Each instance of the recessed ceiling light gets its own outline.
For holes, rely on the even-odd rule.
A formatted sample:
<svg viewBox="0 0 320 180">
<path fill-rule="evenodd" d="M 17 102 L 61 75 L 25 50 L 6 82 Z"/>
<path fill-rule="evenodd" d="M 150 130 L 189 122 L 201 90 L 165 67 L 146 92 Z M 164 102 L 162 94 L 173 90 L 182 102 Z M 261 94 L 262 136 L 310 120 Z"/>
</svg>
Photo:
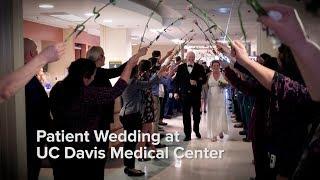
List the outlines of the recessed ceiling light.
<svg viewBox="0 0 320 180">
<path fill-rule="evenodd" d="M 184 42 L 183 40 L 177 39 L 172 39 L 171 41 L 177 44 L 180 44 Z"/>
<path fill-rule="evenodd" d="M 162 28 L 158 29 L 150 29 L 151 32 L 155 33 L 159 33 L 163 31 L 164 29 L 165 28 Z"/>
<path fill-rule="evenodd" d="M 223 38 L 219 40 L 217 40 L 217 42 L 225 44 L 228 44 L 228 41 L 223 39 Z"/>
<path fill-rule="evenodd" d="M 50 16 L 61 19 L 66 21 L 75 22 L 79 22 L 84 20 L 83 18 L 70 14 L 64 13 L 60 13 L 62 14 L 50 14 Z"/>
<path fill-rule="evenodd" d="M 222 7 L 223 8 L 219 8 L 218 11 L 222 13 L 228 13 L 230 10 L 230 8 Z"/>
<path fill-rule="evenodd" d="M 92 13 L 85 13 L 85 16 L 90 17 L 95 15 Z"/>
<path fill-rule="evenodd" d="M 228 7 L 220 7 L 222 8 L 218 8 L 218 12 L 221 13 L 226 14 L 224 13 L 229 13 L 230 12 L 230 8 Z"/>
<path fill-rule="evenodd" d="M 139 37 L 137 36 L 131 36 L 131 39 L 135 40 L 139 40 Z"/>
<path fill-rule="evenodd" d="M 112 19 L 106 19 L 102 21 L 105 23 L 112 23 L 113 22 Z"/>
<path fill-rule="evenodd" d="M 54 8 L 54 5 L 50 4 L 41 4 L 40 3 L 39 8 L 46 9 L 50 9 Z"/>
</svg>

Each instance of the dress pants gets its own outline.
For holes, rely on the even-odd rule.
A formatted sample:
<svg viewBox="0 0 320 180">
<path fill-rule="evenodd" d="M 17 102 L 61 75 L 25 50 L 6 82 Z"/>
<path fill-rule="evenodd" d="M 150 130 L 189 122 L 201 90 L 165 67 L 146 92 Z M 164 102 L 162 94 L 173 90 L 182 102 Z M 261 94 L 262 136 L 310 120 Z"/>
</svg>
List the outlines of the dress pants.
<svg viewBox="0 0 320 180">
<path fill-rule="evenodd" d="M 164 117 L 165 111 L 165 106 L 167 102 L 168 97 L 166 94 L 165 97 L 161 98 L 163 97 L 159 97 L 160 105 L 160 120 L 162 121 Z"/>
<path fill-rule="evenodd" d="M 104 168 L 103 169 L 100 167 L 104 167 L 106 161 L 103 159 L 64 159 L 58 160 L 60 159 L 56 160 L 51 161 L 51 162 L 53 169 L 54 180 L 68 180 L 72 179 L 87 180 L 103 180 L 104 178 Z"/>
<path fill-rule="evenodd" d="M 182 98 L 183 116 L 184 132 L 186 137 L 191 137 L 191 117 L 190 112 L 192 107 L 193 116 L 193 120 L 194 122 L 193 127 L 193 131 L 197 133 L 199 132 L 199 126 L 201 117 L 200 113 L 201 101 L 201 94 L 195 94 L 189 93 L 191 94 L 183 95 L 182 94 Z"/>
<path fill-rule="evenodd" d="M 71 159 L 65 159 L 63 158 L 59 159 L 55 159 L 49 158 L 50 163 L 52 166 L 53 170 L 54 180 L 67 180 L 71 179 L 84 180 L 103 180 L 105 175 L 104 172 L 105 166 L 107 159 L 107 157 L 106 157 L 102 159 L 79 159 L 75 158 Z M 95 145 L 99 150 L 105 150 L 105 154 L 107 155 L 108 153 L 109 141 L 105 142 L 93 142 L 93 144 L 88 144 L 86 148 L 79 148 L 82 149 L 92 150 Z M 108 123 L 103 125 L 103 126 L 104 127 L 99 130 L 110 130 L 110 123 Z M 48 147 L 56 145 L 48 143 Z M 59 157 L 63 157 L 64 152 L 62 150 L 62 156 Z M 79 147 L 75 147 L 76 149 Z M 68 144 L 71 145 L 72 147 L 72 144 Z M 64 148 L 59 148 L 62 149 Z"/>
<path fill-rule="evenodd" d="M 174 98 L 172 97 L 171 99 L 169 96 L 165 105 L 165 106 L 164 110 L 165 108 L 164 115 L 165 116 L 169 116 L 173 115 Z"/>
<path fill-rule="evenodd" d="M 128 134 L 134 132 L 135 129 L 137 134 L 138 130 L 140 130 L 142 129 L 142 125 L 141 114 L 139 113 L 135 113 L 127 115 L 121 116 L 120 115 L 120 120 L 123 126 L 124 130 L 126 130 Z M 134 152 L 136 149 L 137 142 L 125 142 L 124 145 L 124 152 L 129 151 L 130 151 Z M 124 166 L 130 168 L 135 168 L 135 157 L 129 158 L 124 157 Z"/>
<path fill-rule="evenodd" d="M 28 180 L 38 180 L 39 173 L 41 168 L 41 162 L 42 160 L 37 157 L 36 146 L 34 142 L 32 143 L 34 144 L 27 144 L 28 148 L 27 149 L 27 160 L 28 176 Z M 41 147 L 43 147 L 42 145 Z"/>
<path fill-rule="evenodd" d="M 159 127 L 158 129 L 160 118 L 160 116 L 161 112 L 160 114 L 161 106 L 160 101 L 158 96 L 153 96 L 154 110 L 154 133 L 158 133 L 159 131 Z"/>
</svg>

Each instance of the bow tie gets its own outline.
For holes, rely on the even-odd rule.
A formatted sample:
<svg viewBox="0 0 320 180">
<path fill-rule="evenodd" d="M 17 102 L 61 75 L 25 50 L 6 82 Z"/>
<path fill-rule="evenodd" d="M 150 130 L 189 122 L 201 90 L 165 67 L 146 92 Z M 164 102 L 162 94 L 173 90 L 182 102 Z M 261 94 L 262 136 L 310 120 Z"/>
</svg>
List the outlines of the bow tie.
<svg viewBox="0 0 320 180">
<path fill-rule="evenodd" d="M 187 66 L 192 68 L 193 66 L 194 65 L 189 65 Z"/>
</svg>

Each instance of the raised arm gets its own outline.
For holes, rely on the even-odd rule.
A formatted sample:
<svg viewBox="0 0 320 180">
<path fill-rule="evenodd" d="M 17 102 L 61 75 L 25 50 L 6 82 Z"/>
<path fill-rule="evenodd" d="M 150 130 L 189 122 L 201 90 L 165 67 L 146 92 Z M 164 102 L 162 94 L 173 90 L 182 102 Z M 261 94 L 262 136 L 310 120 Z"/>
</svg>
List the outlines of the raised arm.
<svg viewBox="0 0 320 180">
<path fill-rule="evenodd" d="M 312 101 L 309 97 L 309 93 L 306 87 L 301 84 L 270 69 L 263 66 L 256 62 L 249 59 L 242 44 L 236 40 L 233 44 L 234 50 L 237 57 L 238 62 L 246 68 L 260 83 L 274 95 L 278 98 L 287 101 L 297 102 L 301 104 Z"/>
<path fill-rule="evenodd" d="M 133 55 L 128 61 L 122 73 L 121 74 L 120 78 L 127 82 L 128 84 L 129 77 L 130 79 L 132 69 L 136 66 L 140 57 L 145 55 L 147 52 L 149 47 L 144 47 L 139 50 L 137 54 Z"/>
<path fill-rule="evenodd" d="M 237 75 L 230 67 L 226 67 L 225 70 L 225 75 L 230 84 L 235 87 L 235 88 L 248 95 L 255 95 L 257 92 L 257 88 L 258 90 L 259 86 L 258 84 L 253 82 L 254 81 L 244 81 L 240 78 Z"/>
<path fill-rule="evenodd" d="M 243 44 L 239 41 L 236 41 L 232 42 L 232 55 L 237 58 L 237 62 L 249 71 L 264 87 L 270 91 L 271 91 L 272 80 L 274 76 L 275 72 L 275 71 L 272 70 L 266 67 L 265 67 L 257 62 L 250 60 L 248 56 L 247 52 Z"/>
<path fill-rule="evenodd" d="M 274 10 L 279 12 L 282 14 L 282 18 L 278 22 L 269 17 L 265 16 L 260 17 L 260 21 L 267 26 L 272 29 L 280 40 L 290 47 L 295 57 L 295 59 L 308 88 L 311 95 L 312 99 L 316 101 L 320 101 L 320 65 L 319 61 L 320 55 L 320 49 L 319 45 L 308 39 L 305 31 L 297 12 L 294 8 L 283 5 L 274 4 L 267 7 L 263 7 L 267 10 Z"/>
<path fill-rule="evenodd" d="M 65 45 L 61 43 L 62 44 L 58 44 L 51 46 L 50 46 L 45 49 L 37 56 L 34 59 L 17 70 L 11 73 L 0 78 L 0 103 L 1 103 L 7 100 L 15 94 L 16 92 L 27 84 L 43 66 L 49 63 L 54 62 L 60 59 L 60 58 L 64 53 L 65 49 Z"/>
<path fill-rule="evenodd" d="M 149 87 L 149 86 L 159 82 L 160 79 L 163 75 L 168 69 L 169 66 L 167 64 L 166 66 L 162 66 L 159 71 L 152 76 L 149 81 L 147 81 L 135 80 L 136 85 L 137 83 L 138 88 L 143 90 Z"/>
<path fill-rule="evenodd" d="M 160 59 L 159 62 L 160 65 L 163 64 L 166 59 L 173 53 L 174 49 L 172 49 L 168 51 L 165 56 Z"/>
<path fill-rule="evenodd" d="M 150 79 L 149 81 L 135 80 L 135 82 L 134 82 L 137 86 L 139 89 L 144 90 L 151 86 L 153 84 L 159 81 L 159 76 L 156 74 L 154 74 Z"/>
<path fill-rule="evenodd" d="M 83 103 L 88 104 L 107 104 L 114 101 L 114 99 L 115 99 L 122 94 L 125 89 L 127 85 L 127 82 L 124 80 L 120 78 L 117 82 L 113 87 L 107 87 L 109 88 L 103 87 L 96 87 L 92 86 L 86 87 L 83 89 L 82 97 Z"/>
<path fill-rule="evenodd" d="M 104 74 L 105 78 L 110 79 L 114 78 L 119 77 L 124 70 L 127 64 L 127 62 L 125 62 L 125 63 L 116 68 L 107 69 L 103 69 L 103 67 L 101 70 Z"/>
<path fill-rule="evenodd" d="M 276 72 L 273 78 L 271 92 L 271 94 L 275 95 L 278 99 L 285 101 L 296 103 L 303 105 L 311 102 L 312 100 L 309 93 L 307 88 L 303 85 L 298 82 L 294 81 L 287 77 L 281 74 Z"/>
<path fill-rule="evenodd" d="M 128 83 L 131 73 L 132 70 L 136 65 L 140 57 L 145 55 L 147 53 L 148 47 L 145 47 L 140 49 L 138 53 L 132 56 L 128 61 L 126 66 L 121 74 L 120 78 L 117 82 L 114 87 L 110 88 L 100 87 L 88 87 L 84 88 L 83 93 L 82 99 L 84 103 L 93 104 L 106 104 L 111 102 L 123 93 Z"/>
</svg>

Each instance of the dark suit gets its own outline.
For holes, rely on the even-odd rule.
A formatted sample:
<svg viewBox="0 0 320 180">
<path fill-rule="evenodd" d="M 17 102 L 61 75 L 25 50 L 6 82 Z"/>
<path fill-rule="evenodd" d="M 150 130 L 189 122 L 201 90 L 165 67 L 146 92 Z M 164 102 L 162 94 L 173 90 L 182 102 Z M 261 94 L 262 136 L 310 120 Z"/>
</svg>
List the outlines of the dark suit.
<svg viewBox="0 0 320 180">
<path fill-rule="evenodd" d="M 201 117 L 200 114 L 201 100 L 201 96 L 202 86 L 206 81 L 206 75 L 203 66 L 196 63 L 195 62 L 191 73 L 189 73 L 187 64 L 186 63 L 179 65 L 176 76 L 174 82 L 174 89 L 175 93 L 178 93 L 182 101 L 183 111 L 183 116 L 184 132 L 187 137 L 191 137 L 191 120 L 190 111 L 193 107 L 193 119 L 194 123 L 193 127 L 193 131 L 197 133 L 199 132 L 199 125 Z M 190 80 L 194 80 L 198 83 L 195 87 L 190 84 Z"/>
<path fill-rule="evenodd" d="M 37 130 L 48 130 L 49 124 L 51 121 L 49 107 L 49 100 L 46 92 L 44 88 L 37 78 L 33 77 L 30 81 L 25 87 L 26 106 L 26 110 L 27 142 L 27 152 L 28 180 L 34 180 L 38 179 L 39 174 L 41 166 L 41 159 L 37 158 L 36 150 L 37 146 L 43 147 L 45 143 L 44 142 L 38 143 L 36 141 L 37 137 L 36 136 Z"/>
<path fill-rule="evenodd" d="M 93 86 L 98 87 L 112 87 L 112 85 L 109 79 L 115 78 L 121 75 L 121 74 L 125 67 L 127 63 L 125 63 L 123 64 L 117 68 L 107 69 L 101 68 L 97 68 L 97 69 L 94 81 L 90 84 Z M 114 100 L 113 102 L 107 105 L 100 106 L 101 115 L 104 123 L 99 126 L 104 129 L 112 123 L 114 122 L 114 116 L 113 118 L 114 112 Z"/>
<path fill-rule="evenodd" d="M 114 78 L 120 76 L 125 67 L 127 63 L 123 64 L 117 68 L 107 69 L 101 68 L 97 68 L 95 78 L 91 85 L 97 87 L 112 87 L 112 85 L 109 79 Z M 101 116 L 101 120 L 98 126 L 99 130 L 110 130 L 110 123 L 114 123 L 114 101 L 113 101 L 108 104 L 102 105 L 92 105 L 96 107 L 92 107 L 94 108 L 98 108 L 99 115 Z M 96 179 L 103 179 L 104 175 L 104 174 L 99 172 L 104 172 L 104 169 L 107 158 L 99 160 L 95 161 L 95 165 L 94 168 L 100 173 L 96 173 Z M 103 149 L 108 150 L 109 142 L 108 140 L 106 143 L 101 143 L 100 142 L 99 147 Z"/>
</svg>

